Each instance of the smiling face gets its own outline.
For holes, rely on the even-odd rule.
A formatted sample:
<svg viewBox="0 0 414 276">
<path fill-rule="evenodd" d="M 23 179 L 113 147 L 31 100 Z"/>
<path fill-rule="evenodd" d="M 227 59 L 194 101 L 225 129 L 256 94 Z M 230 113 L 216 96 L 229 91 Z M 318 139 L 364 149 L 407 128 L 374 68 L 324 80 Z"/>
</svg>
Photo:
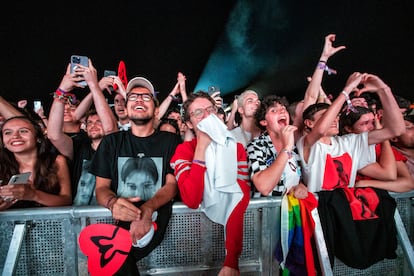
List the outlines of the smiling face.
<svg viewBox="0 0 414 276">
<path fill-rule="evenodd" d="M 327 130 L 325 134 L 325 136 L 334 136 L 338 134 L 339 132 L 339 116 L 336 116 L 332 123 Z M 316 112 L 313 116 L 313 120 L 311 120 L 312 124 L 312 128 L 316 123 L 322 116 L 327 110 L 328 109 L 324 109 Z"/>
<path fill-rule="evenodd" d="M 93 140 L 96 139 L 102 139 L 104 135 L 104 132 L 101 120 L 97 114 L 89 115 L 86 121 L 86 130 L 89 138 Z"/>
<path fill-rule="evenodd" d="M 244 117 L 254 117 L 254 115 L 260 104 L 260 101 L 256 93 L 246 93 L 245 97 L 244 95 L 242 106 L 238 108 L 238 112 Z"/>
<path fill-rule="evenodd" d="M 2 132 L 2 141 L 5 148 L 14 153 L 19 153 L 36 152 L 37 148 L 36 138 L 36 132 L 33 125 L 28 121 L 24 119 L 19 118 L 15 118 L 8 121 L 3 125 Z"/>
<path fill-rule="evenodd" d="M 149 122 L 154 119 L 155 105 L 154 100 L 151 93 L 147 88 L 141 87 L 135 87 L 128 93 L 127 98 L 127 110 L 128 116 L 131 121 L 137 125 L 143 125 Z M 148 96 L 152 98 L 148 101 L 146 101 Z"/>
</svg>

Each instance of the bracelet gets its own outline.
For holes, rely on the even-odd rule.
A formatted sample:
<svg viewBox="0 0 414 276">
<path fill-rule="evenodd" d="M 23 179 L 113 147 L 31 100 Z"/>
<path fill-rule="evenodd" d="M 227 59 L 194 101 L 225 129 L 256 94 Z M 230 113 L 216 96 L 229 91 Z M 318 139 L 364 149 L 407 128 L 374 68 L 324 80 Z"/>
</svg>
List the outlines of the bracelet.
<svg viewBox="0 0 414 276">
<path fill-rule="evenodd" d="M 346 101 L 350 100 L 349 95 L 344 89 L 343 91 L 340 92 L 345 96 Z"/>
<path fill-rule="evenodd" d="M 341 92 L 345 97 L 347 105 L 346 115 L 348 115 L 351 111 L 355 113 L 357 112 L 357 111 L 354 106 L 353 106 L 351 101 L 349 97 L 349 94 L 345 91 L 344 90 Z"/>
<path fill-rule="evenodd" d="M 107 200 L 107 202 L 105 206 L 107 208 L 112 212 L 113 206 L 117 200 L 118 198 L 117 196 L 113 195 Z M 116 199 L 115 200 L 115 201 L 112 200 Z"/>
<path fill-rule="evenodd" d="M 337 71 L 333 69 L 328 67 L 326 63 L 327 62 L 321 61 L 320 60 L 317 66 L 317 69 L 321 69 L 327 72 L 329 74 L 327 75 L 336 74 L 337 72 Z"/>
<path fill-rule="evenodd" d="M 281 152 L 284 152 L 288 155 L 289 159 L 292 158 L 292 151 L 288 151 L 288 150 L 284 148 L 284 149 L 281 150 Z"/>
<path fill-rule="evenodd" d="M 64 90 L 59 87 L 59 89 L 58 87 L 56 91 L 58 91 L 62 93 L 63 94 L 69 93 L 68 92 Z"/>
<path fill-rule="evenodd" d="M 326 65 L 327 61 L 323 60 L 320 60 L 319 63 L 325 63 Z"/>
<path fill-rule="evenodd" d="M 64 93 L 58 88 L 55 92 L 53 97 L 57 99 L 63 103 L 69 102 L 70 104 L 75 105 L 76 105 L 77 102 L 76 95 L 68 92 L 64 92 Z"/>
<path fill-rule="evenodd" d="M 205 163 L 206 165 L 205 161 L 194 159 L 193 159 L 192 163 L 195 163 L 201 166 L 205 167 Z"/>
<path fill-rule="evenodd" d="M 178 97 L 171 94 L 168 95 L 171 97 L 172 101 L 177 101 L 180 99 Z"/>
</svg>

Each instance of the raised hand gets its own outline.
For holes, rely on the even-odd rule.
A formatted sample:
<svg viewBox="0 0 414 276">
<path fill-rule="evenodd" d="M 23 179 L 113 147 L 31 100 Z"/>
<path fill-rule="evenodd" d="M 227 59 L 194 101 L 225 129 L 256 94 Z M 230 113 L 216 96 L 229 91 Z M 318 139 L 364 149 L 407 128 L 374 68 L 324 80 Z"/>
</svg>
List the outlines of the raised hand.
<svg viewBox="0 0 414 276">
<path fill-rule="evenodd" d="M 335 42 L 336 36 L 335 34 L 330 34 L 325 37 L 325 42 L 323 50 L 321 56 L 321 60 L 326 61 L 327 61 L 327 59 L 339 51 L 340 51 L 346 48 L 345 46 L 341 46 L 335 47 L 333 45 L 334 40 Z"/>
</svg>

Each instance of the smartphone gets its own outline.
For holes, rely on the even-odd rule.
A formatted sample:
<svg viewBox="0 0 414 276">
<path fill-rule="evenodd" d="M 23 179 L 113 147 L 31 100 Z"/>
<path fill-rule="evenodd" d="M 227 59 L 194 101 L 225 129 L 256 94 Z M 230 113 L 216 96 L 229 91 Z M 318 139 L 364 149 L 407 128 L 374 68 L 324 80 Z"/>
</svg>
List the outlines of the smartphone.
<svg viewBox="0 0 414 276">
<path fill-rule="evenodd" d="M 109 70 L 105 70 L 104 73 L 104 77 L 113 76 L 117 76 L 117 73 L 115 71 Z"/>
<path fill-rule="evenodd" d="M 42 105 L 41 101 L 35 100 L 34 103 L 34 111 L 37 112 L 42 106 Z"/>
<path fill-rule="evenodd" d="M 73 55 L 72 55 L 70 59 L 71 67 L 71 68 L 70 72 L 73 73 L 77 67 L 78 63 L 79 64 L 83 66 L 88 67 L 89 65 L 88 57 L 87 56 Z M 87 85 L 86 81 L 81 81 L 77 83 L 81 84 L 83 86 L 87 86 Z"/>
<path fill-rule="evenodd" d="M 111 70 L 104 70 L 104 77 L 113 76 L 117 76 L 117 73 L 115 71 Z M 115 83 L 114 82 L 114 86 L 110 86 L 109 88 L 112 93 L 117 89 L 117 87 Z"/>
<path fill-rule="evenodd" d="M 9 181 L 8 184 L 27 184 L 30 176 L 31 174 L 31 172 L 27 172 L 25 173 L 17 174 L 12 176 Z M 14 199 L 11 197 L 3 197 L 3 200 L 6 201 L 11 201 Z"/>
<path fill-rule="evenodd" d="M 31 174 L 31 172 L 24 172 L 26 173 L 17 174 L 12 176 L 9 181 L 8 184 L 27 184 L 30 176 Z"/>
<path fill-rule="evenodd" d="M 220 88 L 217 86 L 210 85 L 208 88 L 208 94 L 211 95 L 215 93 L 216 92 L 220 92 Z"/>
</svg>

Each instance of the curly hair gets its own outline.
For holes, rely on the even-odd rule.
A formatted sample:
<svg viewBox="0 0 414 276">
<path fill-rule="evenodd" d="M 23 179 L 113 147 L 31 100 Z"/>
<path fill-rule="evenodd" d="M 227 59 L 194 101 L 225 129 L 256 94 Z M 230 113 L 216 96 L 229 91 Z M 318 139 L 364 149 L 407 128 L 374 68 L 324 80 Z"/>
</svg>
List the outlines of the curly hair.
<svg viewBox="0 0 414 276">
<path fill-rule="evenodd" d="M 288 102 L 286 98 L 275 95 L 267 95 L 260 101 L 260 105 L 258 109 L 256 110 L 255 115 L 255 122 L 258 127 L 262 130 L 265 130 L 265 127 L 260 124 L 261 121 L 265 119 L 266 114 L 268 110 L 276 104 L 279 104 L 288 107 Z"/>
<path fill-rule="evenodd" d="M 6 119 L 0 130 L 1 132 L 0 144 L 1 148 L 0 153 L 0 179 L 9 179 L 13 175 L 19 173 L 19 165 L 14 154 L 4 147 L 3 134 L 3 130 L 11 120 L 23 120 L 30 123 L 33 126 L 36 143 L 37 153 L 34 169 L 34 173 L 35 177 L 33 181 L 34 187 L 39 190 L 49 193 L 56 194 L 60 193 L 60 187 L 57 174 L 58 169 L 55 162 L 58 153 L 51 143 L 43 134 L 40 125 L 27 116 L 17 116 Z"/>
</svg>

